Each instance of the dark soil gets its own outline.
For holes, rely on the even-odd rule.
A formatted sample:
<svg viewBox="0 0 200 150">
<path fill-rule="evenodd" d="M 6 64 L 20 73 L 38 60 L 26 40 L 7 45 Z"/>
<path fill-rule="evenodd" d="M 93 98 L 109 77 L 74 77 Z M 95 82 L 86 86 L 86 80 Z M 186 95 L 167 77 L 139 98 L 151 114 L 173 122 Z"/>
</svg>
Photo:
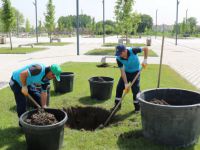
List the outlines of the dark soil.
<svg viewBox="0 0 200 150">
<path fill-rule="evenodd" d="M 54 124 L 58 122 L 54 115 L 50 113 L 43 111 L 39 111 L 35 113 L 30 116 L 30 118 L 26 119 L 25 122 L 29 123 L 27 124 L 38 125 L 44 126 L 46 125 L 50 125 Z"/>
<path fill-rule="evenodd" d="M 101 67 L 103 68 L 111 66 L 107 63 L 103 63 L 95 66 L 102 68 Z"/>
<path fill-rule="evenodd" d="M 81 107 L 79 106 L 77 107 L 63 108 L 63 110 L 67 113 L 68 117 L 68 119 L 66 123 L 66 126 L 73 129 L 84 130 L 90 130 L 92 131 L 96 129 L 100 124 L 104 124 L 106 120 L 109 116 L 110 115 L 110 111 L 97 107 Z"/>
<path fill-rule="evenodd" d="M 161 99 L 161 100 L 155 98 L 149 101 L 151 103 L 163 105 L 169 105 L 165 100 Z"/>
</svg>

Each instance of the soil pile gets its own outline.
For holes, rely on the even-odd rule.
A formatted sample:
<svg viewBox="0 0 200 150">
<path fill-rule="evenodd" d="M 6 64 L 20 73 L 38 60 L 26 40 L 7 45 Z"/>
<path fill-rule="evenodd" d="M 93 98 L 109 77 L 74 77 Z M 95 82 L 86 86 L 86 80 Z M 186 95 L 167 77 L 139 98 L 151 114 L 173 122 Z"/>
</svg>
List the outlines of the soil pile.
<svg viewBox="0 0 200 150">
<path fill-rule="evenodd" d="M 95 65 L 100 68 L 102 67 L 103 68 L 111 66 L 107 63 L 101 63 L 103 64 Z"/>
<path fill-rule="evenodd" d="M 169 105 L 165 100 L 161 99 L 161 100 L 155 98 L 151 100 L 148 102 L 155 104 L 165 105 Z"/>
<path fill-rule="evenodd" d="M 35 113 L 30 116 L 30 118 L 26 119 L 26 121 L 28 124 L 37 125 L 45 126 L 46 125 L 50 125 L 54 124 L 58 122 L 54 115 L 50 113 L 43 111 L 39 111 Z"/>
<path fill-rule="evenodd" d="M 68 117 L 68 119 L 66 123 L 66 126 L 73 129 L 83 130 L 91 130 L 91 131 L 96 129 L 100 124 L 104 124 L 104 123 L 110 114 L 111 113 L 107 110 L 97 107 L 81 107 L 79 106 L 77 107 L 63 108 L 63 110 L 67 113 Z"/>
</svg>

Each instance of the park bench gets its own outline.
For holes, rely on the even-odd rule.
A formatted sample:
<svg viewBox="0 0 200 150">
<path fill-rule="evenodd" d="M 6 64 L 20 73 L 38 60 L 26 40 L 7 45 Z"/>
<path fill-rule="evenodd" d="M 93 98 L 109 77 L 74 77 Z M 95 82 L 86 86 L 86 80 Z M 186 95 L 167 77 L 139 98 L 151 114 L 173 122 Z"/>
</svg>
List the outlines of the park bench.
<svg viewBox="0 0 200 150">
<path fill-rule="evenodd" d="M 21 44 L 17 47 L 29 46 L 32 48 L 33 48 L 34 44 L 30 44 L 32 43 L 28 44 Z"/>
<path fill-rule="evenodd" d="M 61 39 L 57 37 L 53 37 L 52 39 L 51 37 L 51 42 L 55 41 L 60 42 L 61 42 Z"/>
<path fill-rule="evenodd" d="M 118 39 L 118 44 L 124 44 L 126 42 L 126 38 L 120 38 L 122 39 Z M 127 39 L 127 43 L 125 44 L 129 44 L 130 43 L 130 39 Z"/>
</svg>

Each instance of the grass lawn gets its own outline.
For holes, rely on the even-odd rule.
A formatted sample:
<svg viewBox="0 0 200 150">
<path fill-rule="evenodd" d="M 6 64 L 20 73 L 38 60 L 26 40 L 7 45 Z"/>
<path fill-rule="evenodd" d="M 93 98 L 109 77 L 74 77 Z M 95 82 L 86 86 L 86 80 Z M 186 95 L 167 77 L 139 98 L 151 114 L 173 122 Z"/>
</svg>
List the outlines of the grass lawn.
<svg viewBox="0 0 200 150">
<path fill-rule="evenodd" d="M 134 43 L 130 43 L 128 44 L 124 44 L 128 47 L 138 47 L 145 46 L 145 44 L 141 43 L 136 43 L 132 44 Z M 117 43 L 106 43 L 103 45 L 101 46 L 110 47 L 115 47 L 119 44 Z"/>
<path fill-rule="evenodd" d="M 86 53 L 84 54 L 89 55 L 109 55 L 114 56 L 115 54 L 115 50 L 113 49 L 94 49 L 90 51 L 89 51 Z M 147 52 L 149 52 L 148 55 L 152 57 L 157 57 L 158 56 L 154 51 L 150 50 Z M 142 56 L 143 56 L 143 53 L 140 53 L 137 55 Z"/>
<path fill-rule="evenodd" d="M 140 114 L 133 114 L 132 95 L 129 93 L 123 102 L 122 109 L 118 113 L 118 123 L 110 125 L 106 128 L 94 132 L 88 131 L 81 131 L 65 128 L 65 133 L 64 137 L 63 150 L 72 149 L 79 149 L 83 150 L 96 149 L 100 150 L 103 149 L 123 149 L 146 150 L 173 150 L 165 146 L 155 144 L 142 137 L 141 130 L 141 121 Z M 104 107 L 102 108 L 110 109 L 113 105 L 116 87 L 120 73 L 117 68 L 97 68 L 95 63 L 67 63 L 62 66 L 62 70 L 67 71 L 74 72 L 75 74 L 74 88 L 73 92 L 65 94 L 55 94 L 51 83 L 51 94 L 50 107 L 55 108 L 69 107 L 77 105 L 86 106 L 86 105 Z M 25 138 L 22 131 L 18 127 L 18 119 L 15 110 L 16 109 L 14 97 L 10 89 L 7 88 L 0 91 L 1 94 L 0 99 L 0 111 L 1 109 L 0 118 L 0 149 L 16 150 L 16 148 L 20 150 L 25 150 L 26 147 Z M 104 101 L 97 101 L 90 99 L 90 95 L 88 79 L 93 76 L 109 76 L 114 78 L 114 86 L 111 99 Z M 182 78 L 174 71 L 167 66 L 163 66 L 163 71 L 161 79 L 161 87 L 174 87 L 187 89 L 194 90 L 198 90 Z M 151 88 L 155 88 L 157 84 L 158 65 L 149 65 L 147 69 L 142 72 L 141 79 L 141 88 L 142 90 Z M 200 142 L 194 146 L 187 148 L 182 150 L 200 150 Z"/>
<path fill-rule="evenodd" d="M 41 46 L 62 46 L 67 45 L 72 43 L 69 42 L 51 42 L 53 43 L 48 42 L 44 42 L 42 43 L 34 43 L 34 45 Z"/>
<path fill-rule="evenodd" d="M 25 47 L 21 48 L 13 48 L 13 50 L 12 50 L 9 48 L 0 48 L 0 54 L 23 54 L 35 52 L 43 50 L 47 49 L 46 48 L 42 48 L 36 47 L 38 48 L 34 47 L 36 48 L 30 48 Z"/>
</svg>

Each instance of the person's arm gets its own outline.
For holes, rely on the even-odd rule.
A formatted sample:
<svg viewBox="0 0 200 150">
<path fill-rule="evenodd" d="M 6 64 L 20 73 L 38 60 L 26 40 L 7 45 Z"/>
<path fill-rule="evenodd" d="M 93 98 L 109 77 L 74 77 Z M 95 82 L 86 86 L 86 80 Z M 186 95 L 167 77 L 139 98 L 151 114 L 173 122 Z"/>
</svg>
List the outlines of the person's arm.
<svg viewBox="0 0 200 150">
<path fill-rule="evenodd" d="M 127 79 L 126 74 L 123 68 L 120 68 L 121 74 L 121 76 L 124 82 L 125 86 L 128 84 L 128 83 Z"/>
<path fill-rule="evenodd" d="M 142 63 L 142 66 L 145 68 L 147 65 L 148 52 L 148 48 L 146 47 L 142 48 L 142 49 L 144 52 L 144 59 Z"/>
<path fill-rule="evenodd" d="M 124 70 L 123 64 L 117 59 L 118 68 L 120 68 L 121 76 L 124 82 L 126 88 L 128 85 L 128 83 L 125 71 Z"/>
<path fill-rule="evenodd" d="M 42 90 L 41 95 L 41 104 L 42 108 L 48 107 L 46 106 L 47 102 L 47 92 L 43 92 Z"/>
<path fill-rule="evenodd" d="M 47 89 L 50 84 L 49 82 L 46 83 L 41 85 L 41 104 L 42 108 L 48 107 L 46 106 L 47 102 Z"/>
<path fill-rule="evenodd" d="M 28 70 L 24 70 L 26 71 L 22 71 L 20 74 L 20 79 L 22 86 L 26 86 L 26 80 L 29 74 L 28 75 Z"/>
<path fill-rule="evenodd" d="M 141 51 L 144 51 L 144 59 L 147 59 L 148 57 L 148 49 L 149 48 L 145 47 L 141 49 L 143 50 Z"/>
<path fill-rule="evenodd" d="M 29 75 L 28 70 L 24 70 L 26 71 L 22 71 L 20 74 L 20 79 L 22 86 L 21 92 L 26 96 L 28 95 L 28 90 L 26 82 L 28 75 Z"/>
</svg>

